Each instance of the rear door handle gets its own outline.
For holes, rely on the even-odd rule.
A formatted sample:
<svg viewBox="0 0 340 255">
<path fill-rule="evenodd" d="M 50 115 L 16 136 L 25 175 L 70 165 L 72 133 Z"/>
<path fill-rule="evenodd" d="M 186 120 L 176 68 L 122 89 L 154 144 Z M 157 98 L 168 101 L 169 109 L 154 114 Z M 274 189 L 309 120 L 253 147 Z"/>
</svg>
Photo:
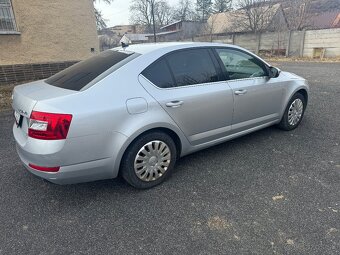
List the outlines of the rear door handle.
<svg viewBox="0 0 340 255">
<path fill-rule="evenodd" d="M 183 101 L 175 100 L 176 101 L 172 101 L 165 104 L 168 108 L 169 107 L 175 108 L 179 107 L 184 103 Z"/>
<path fill-rule="evenodd" d="M 233 93 L 236 95 L 243 95 L 247 93 L 247 90 L 243 89 L 241 90 L 237 90 Z"/>
</svg>

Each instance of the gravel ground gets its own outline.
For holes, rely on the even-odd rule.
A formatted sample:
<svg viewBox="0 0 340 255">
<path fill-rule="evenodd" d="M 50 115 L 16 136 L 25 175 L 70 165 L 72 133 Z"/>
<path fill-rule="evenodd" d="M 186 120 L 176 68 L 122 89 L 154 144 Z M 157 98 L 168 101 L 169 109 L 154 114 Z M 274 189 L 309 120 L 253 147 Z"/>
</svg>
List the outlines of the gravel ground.
<svg viewBox="0 0 340 255">
<path fill-rule="evenodd" d="M 172 178 L 162 185 L 150 190 L 141 191 L 131 188 L 120 179 L 65 186 L 51 184 L 28 173 L 20 163 L 15 151 L 11 130 L 13 119 L 11 111 L 0 113 L 0 254 L 340 254 L 340 96 L 339 63 L 287 63 L 279 62 L 278 66 L 284 70 L 292 71 L 309 79 L 311 87 L 311 96 L 305 117 L 299 128 L 291 132 L 284 132 L 272 127 L 182 158 Z"/>
</svg>

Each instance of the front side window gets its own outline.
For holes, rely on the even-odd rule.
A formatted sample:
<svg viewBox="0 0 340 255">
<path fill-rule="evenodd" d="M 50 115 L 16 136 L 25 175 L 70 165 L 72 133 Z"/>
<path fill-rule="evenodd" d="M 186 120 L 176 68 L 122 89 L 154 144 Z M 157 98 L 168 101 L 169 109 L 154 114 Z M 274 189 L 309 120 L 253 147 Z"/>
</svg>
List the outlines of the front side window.
<svg viewBox="0 0 340 255">
<path fill-rule="evenodd" d="M 184 86 L 189 85 L 206 83 L 218 81 L 218 76 L 217 72 L 210 55 L 208 49 L 192 49 L 188 50 L 175 52 L 167 56 L 166 58 L 168 62 L 174 76 L 175 80 L 177 86 Z"/>
<path fill-rule="evenodd" d="M 237 50 L 229 49 L 216 49 L 217 52 L 222 62 L 228 73 L 230 80 L 256 77 L 260 77 L 267 76 L 267 72 L 264 66 L 259 60 L 254 57 L 250 55 Z"/>
<path fill-rule="evenodd" d="M 17 30 L 15 20 L 11 3 L 11 0 L 0 0 L 0 34 L 3 33 L 7 33 L 16 32 Z"/>
</svg>

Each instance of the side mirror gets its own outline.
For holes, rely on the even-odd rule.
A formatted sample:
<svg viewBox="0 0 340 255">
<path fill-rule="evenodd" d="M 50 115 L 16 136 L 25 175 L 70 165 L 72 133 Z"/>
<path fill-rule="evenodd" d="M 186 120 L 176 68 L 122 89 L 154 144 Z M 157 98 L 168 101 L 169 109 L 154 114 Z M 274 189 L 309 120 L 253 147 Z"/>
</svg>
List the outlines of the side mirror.
<svg viewBox="0 0 340 255">
<path fill-rule="evenodd" d="M 274 67 L 273 68 L 272 66 L 268 68 L 269 74 L 269 78 L 275 78 L 279 76 L 281 71 L 278 68 Z"/>
</svg>

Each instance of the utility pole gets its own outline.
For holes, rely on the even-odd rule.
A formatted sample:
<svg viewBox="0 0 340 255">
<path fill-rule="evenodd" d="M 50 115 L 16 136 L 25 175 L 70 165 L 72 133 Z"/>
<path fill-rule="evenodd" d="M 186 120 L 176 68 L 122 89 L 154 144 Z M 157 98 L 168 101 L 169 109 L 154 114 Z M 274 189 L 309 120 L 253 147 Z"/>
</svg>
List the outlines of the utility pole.
<svg viewBox="0 0 340 255">
<path fill-rule="evenodd" d="M 154 9 L 154 0 L 151 0 L 151 11 L 153 23 L 153 27 L 154 41 L 156 44 L 156 33 L 155 24 Z"/>
</svg>

